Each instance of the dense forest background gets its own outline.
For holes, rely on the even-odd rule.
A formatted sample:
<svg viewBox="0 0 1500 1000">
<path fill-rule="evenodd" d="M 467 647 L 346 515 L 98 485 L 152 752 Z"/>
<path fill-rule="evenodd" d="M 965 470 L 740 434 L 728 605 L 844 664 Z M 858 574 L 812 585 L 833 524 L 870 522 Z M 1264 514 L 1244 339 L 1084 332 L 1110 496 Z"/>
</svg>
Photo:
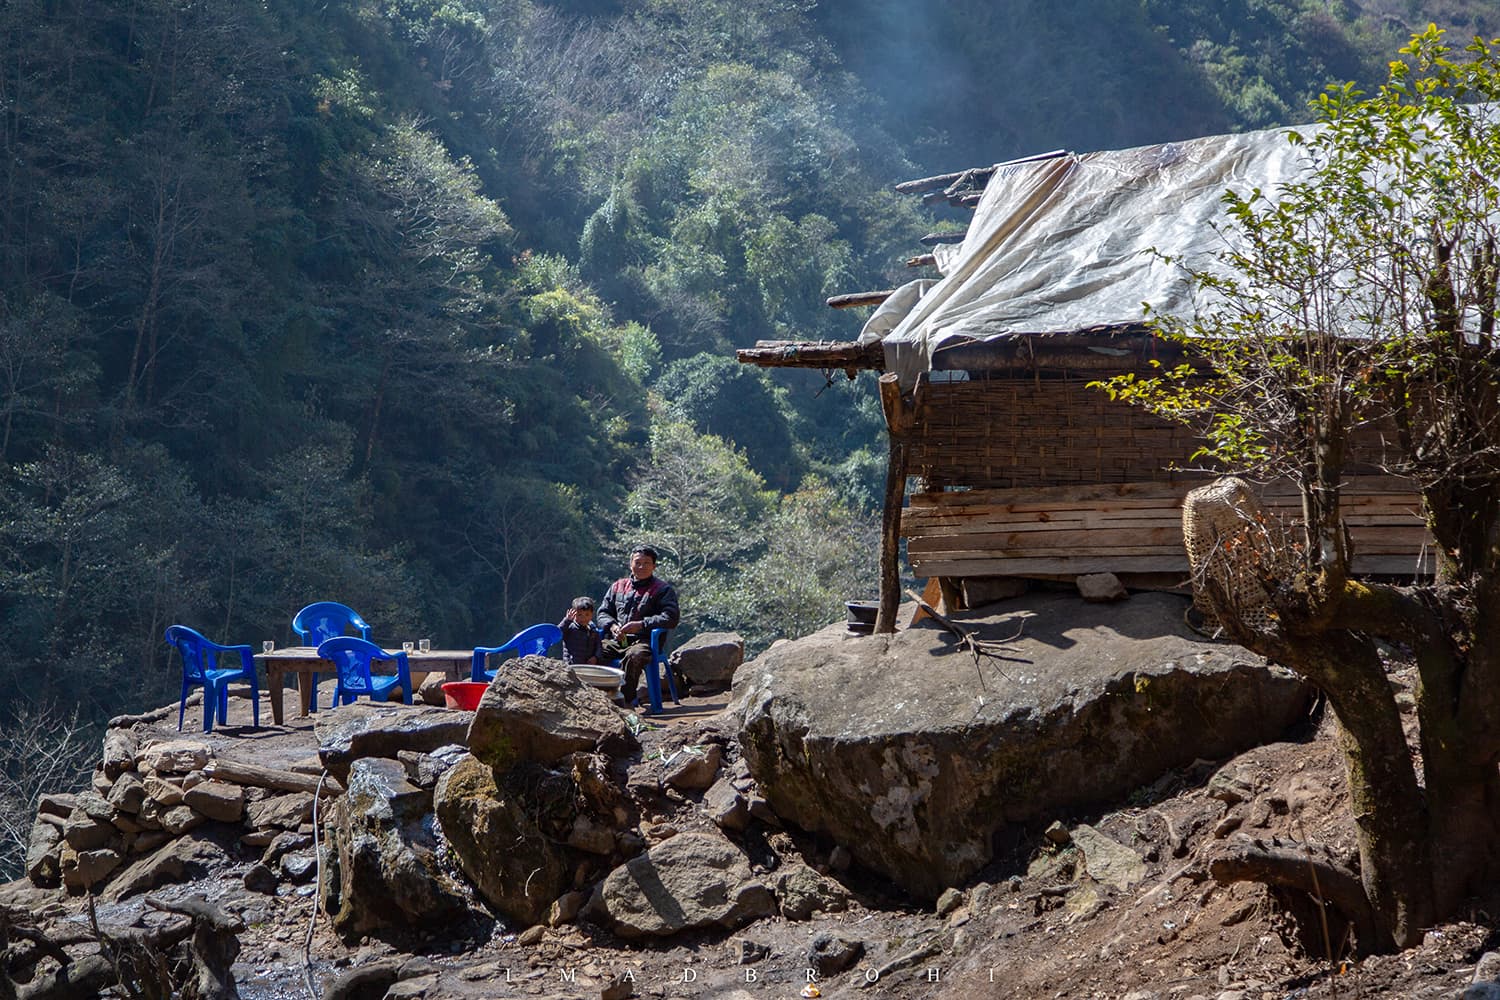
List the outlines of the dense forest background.
<svg viewBox="0 0 1500 1000">
<path fill-rule="evenodd" d="M 1109 148 L 1304 120 L 1305 102 L 1331 79 L 1375 80 L 1410 28 L 1433 19 L 1460 37 L 1500 30 L 1490 3 L 1308 0 L 955 0 L 951 2 L 722 0 L 11 0 L 0 6 L 0 711 L 0 795 L 30 794 L 44 739 L 81 738 L 108 716 L 175 700 L 179 677 L 161 642 L 165 625 L 184 622 L 223 642 L 291 641 L 290 616 L 306 602 L 335 598 L 359 609 L 385 643 L 427 635 L 444 647 L 498 642 L 620 574 L 631 542 L 654 541 L 683 597 L 687 629 L 737 628 L 756 648 L 839 617 L 843 599 L 871 595 L 884 445 L 872 383 L 741 369 L 731 351 L 761 338 L 852 338 L 860 318 L 824 308 L 827 294 L 897 284 L 934 218 L 890 189 L 899 180 L 1057 148 Z"/>
</svg>

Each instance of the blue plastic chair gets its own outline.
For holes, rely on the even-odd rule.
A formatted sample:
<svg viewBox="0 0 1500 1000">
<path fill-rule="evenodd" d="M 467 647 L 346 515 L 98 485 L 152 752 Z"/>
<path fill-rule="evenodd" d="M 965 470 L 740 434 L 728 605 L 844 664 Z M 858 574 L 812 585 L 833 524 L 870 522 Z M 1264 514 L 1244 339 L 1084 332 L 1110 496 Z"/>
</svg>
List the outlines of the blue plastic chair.
<svg viewBox="0 0 1500 1000">
<path fill-rule="evenodd" d="M 355 629 L 367 641 L 370 637 L 370 627 L 356 611 L 338 602 L 323 601 L 307 605 L 296 614 L 292 621 L 292 628 L 304 645 L 318 647 L 328 639 L 345 635 L 350 628 Z M 313 671 L 310 675 L 309 713 L 316 713 L 318 674 Z"/>
<path fill-rule="evenodd" d="M 673 703 L 680 706 L 679 694 L 676 686 L 674 673 L 666 659 L 666 647 L 667 633 L 671 630 L 664 628 L 655 628 L 651 630 L 649 642 L 653 658 L 645 671 L 649 699 L 653 713 L 659 713 L 663 711 L 661 696 L 661 673 L 665 671 Z M 627 692 L 627 696 L 631 696 L 635 692 Z"/>
<path fill-rule="evenodd" d="M 513 651 L 516 657 L 528 655 L 545 655 L 551 647 L 561 642 L 562 634 L 560 627 L 551 623 L 542 623 L 524 629 L 502 645 L 494 647 L 476 647 L 473 652 L 471 681 L 492 681 L 497 671 L 486 670 L 486 660 L 489 655 Z"/>
<path fill-rule="evenodd" d="M 669 629 L 659 627 L 652 630 L 648 639 L 651 650 L 651 661 L 644 672 L 647 685 L 648 699 L 654 713 L 659 713 L 663 710 L 660 679 L 661 672 L 665 672 L 674 705 L 680 705 L 679 695 L 675 682 L 675 676 L 666 658 L 666 642 Z M 622 692 L 624 698 L 634 698 L 636 691 Z M 618 669 L 622 668 L 622 661 L 616 658 L 611 664 Z"/>
<path fill-rule="evenodd" d="M 177 649 L 182 659 L 182 686 L 179 710 L 179 732 L 183 724 L 188 693 L 193 686 L 203 687 L 204 732 L 211 732 L 216 711 L 220 724 L 227 724 L 227 699 L 229 681 L 244 680 L 249 683 L 254 728 L 258 728 L 259 690 L 252 649 L 249 645 L 222 645 L 215 643 L 189 627 L 174 624 L 165 631 L 165 639 L 169 645 Z M 241 662 L 238 668 L 218 668 L 221 653 L 237 653 Z"/>
<path fill-rule="evenodd" d="M 336 636 L 321 643 L 317 649 L 318 657 L 334 662 L 337 668 L 338 678 L 332 705 L 351 704 L 360 694 L 368 695 L 372 700 L 387 701 L 390 690 L 398 685 L 402 688 L 402 699 L 405 704 L 412 705 L 412 691 L 407 654 L 403 651 L 392 653 L 363 638 L 351 636 Z M 376 660 L 396 662 L 396 675 L 377 675 L 372 673 L 372 662 Z"/>
</svg>

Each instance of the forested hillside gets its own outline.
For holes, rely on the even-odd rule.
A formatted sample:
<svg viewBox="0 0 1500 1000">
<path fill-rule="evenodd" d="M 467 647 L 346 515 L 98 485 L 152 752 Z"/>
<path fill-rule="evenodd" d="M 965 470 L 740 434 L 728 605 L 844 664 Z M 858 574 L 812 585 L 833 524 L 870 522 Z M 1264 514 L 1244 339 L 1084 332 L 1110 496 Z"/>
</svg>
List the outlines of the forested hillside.
<svg viewBox="0 0 1500 1000">
<path fill-rule="evenodd" d="M 830 621 L 873 584 L 873 516 L 884 456 L 879 410 L 868 382 L 765 375 L 735 365 L 731 349 L 765 337 L 850 338 L 859 318 L 823 308 L 825 295 L 905 281 L 904 261 L 933 220 L 890 191 L 897 180 L 1058 147 L 1101 148 L 1303 119 L 1302 104 L 1329 78 L 1375 79 L 1409 25 L 1433 18 L 1467 33 L 1498 29 L 1488 5 L 1247 0 L 1027 0 L 1018 4 L 783 0 L 263 0 L 8 0 L 0 19 L 0 625 L 5 647 L 0 727 L 57 707 L 91 721 L 175 698 L 178 679 L 160 638 L 166 624 L 185 622 L 222 641 L 290 640 L 290 615 L 315 598 L 357 606 L 384 642 L 427 635 L 446 647 L 498 641 L 621 573 L 626 545 L 642 538 L 661 545 L 692 628 L 736 627 L 756 645 Z"/>
</svg>

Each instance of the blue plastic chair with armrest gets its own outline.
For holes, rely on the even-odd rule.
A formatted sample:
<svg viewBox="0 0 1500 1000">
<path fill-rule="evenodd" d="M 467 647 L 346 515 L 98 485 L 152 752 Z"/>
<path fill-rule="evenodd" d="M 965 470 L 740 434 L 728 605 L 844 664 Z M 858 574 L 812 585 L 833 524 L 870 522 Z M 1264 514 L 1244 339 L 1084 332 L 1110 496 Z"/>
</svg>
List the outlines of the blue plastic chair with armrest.
<svg viewBox="0 0 1500 1000">
<path fill-rule="evenodd" d="M 652 659 L 645 672 L 649 698 L 653 712 L 660 713 L 662 709 L 661 692 L 661 672 L 666 674 L 673 703 L 680 706 L 680 700 L 673 671 L 666 658 L 666 651 L 669 629 L 663 628 L 653 628 L 650 634 L 650 644 Z"/>
<path fill-rule="evenodd" d="M 651 660 L 644 671 L 647 687 L 648 699 L 654 714 L 663 711 L 661 692 L 661 673 L 665 672 L 673 703 L 680 706 L 680 699 L 673 671 L 666 658 L 666 650 L 668 634 L 671 630 L 663 627 L 652 628 L 649 638 L 649 644 L 651 651 Z M 623 691 L 624 698 L 631 699 L 635 697 L 636 691 Z M 611 662 L 614 667 L 621 668 L 621 660 L 617 659 Z"/>
<path fill-rule="evenodd" d="M 560 627 L 551 623 L 542 623 L 524 629 L 502 645 L 494 647 L 474 647 L 470 681 L 491 681 L 497 672 L 486 669 L 486 660 L 489 655 L 513 651 L 516 657 L 528 655 L 544 655 L 555 645 L 561 642 L 562 634 Z"/>
<path fill-rule="evenodd" d="M 333 701 L 333 705 L 350 704 L 360 695 L 368 695 L 372 700 L 381 701 L 387 700 L 392 689 L 399 685 L 402 690 L 402 699 L 405 704 L 412 704 L 412 686 L 407 655 L 404 651 L 388 652 L 368 640 L 352 636 L 336 636 L 321 643 L 317 650 L 319 657 L 334 662 L 339 673 Z M 377 675 L 372 672 L 373 661 L 395 662 L 396 675 Z"/>
<path fill-rule="evenodd" d="M 356 611 L 340 603 L 329 601 L 311 603 L 300 610 L 292 619 L 292 628 L 304 645 L 317 647 L 329 639 L 344 635 L 351 628 L 357 631 L 360 637 L 368 640 L 370 636 L 370 627 Z M 311 693 L 309 701 L 309 713 L 316 712 L 318 675 L 313 671 L 309 681 Z"/>
<path fill-rule="evenodd" d="M 204 732 L 211 732 L 216 712 L 221 724 L 227 724 L 227 704 L 228 686 L 231 681 L 243 680 L 249 683 L 252 708 L 253 727 L 258 728 L 259 690 L 252 649 L 249 645 L 223 645 L 213 642 L 188 626 L 174 625 L 165 630 L 165 641 L 178 651 L 182 660 L 183 677 L 179 711 L 179 732 L 183 725 L 186 703 L 190 689 L 194 686 L 203 687 Z M 238 653 L 239 663 L 237 667 L 219 668 L 220 654 Z"/>
</svg>

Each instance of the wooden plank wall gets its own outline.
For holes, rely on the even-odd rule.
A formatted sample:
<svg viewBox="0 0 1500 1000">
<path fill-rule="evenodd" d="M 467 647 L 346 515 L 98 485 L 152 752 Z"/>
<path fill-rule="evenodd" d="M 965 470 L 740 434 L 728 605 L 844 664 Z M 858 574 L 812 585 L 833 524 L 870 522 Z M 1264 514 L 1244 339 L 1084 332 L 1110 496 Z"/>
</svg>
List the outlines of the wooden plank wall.
<svg viewBox="0 0 1500 1000">
<path fill-rule="evenodd" d="M 1181 502 L 1186 493 L 1198 483 L 1135 483 L 1008 489 L 981 489 L 913 494 L 903 514 L 901 531 L 908 540 L 908 557 L 917 576 L 971 577 L 1056 577 L 1095 572 L 1187 574 L 1188 566 L 1181 531 Z M 1348 480 L 1343 507 L 1356 552 L 1353 570 L 1359 574 L 1403 576 L 1432 572 L 1429 538 L 1420 515 L 1420 501 L 1408 484 L 1390 477 L 1360 476 Z M 1300 519 L 1300 499 L 1291 484 L 1281 483 L 1258 489 L 1264 508 L 1290 522 Z"/>
</svg>

